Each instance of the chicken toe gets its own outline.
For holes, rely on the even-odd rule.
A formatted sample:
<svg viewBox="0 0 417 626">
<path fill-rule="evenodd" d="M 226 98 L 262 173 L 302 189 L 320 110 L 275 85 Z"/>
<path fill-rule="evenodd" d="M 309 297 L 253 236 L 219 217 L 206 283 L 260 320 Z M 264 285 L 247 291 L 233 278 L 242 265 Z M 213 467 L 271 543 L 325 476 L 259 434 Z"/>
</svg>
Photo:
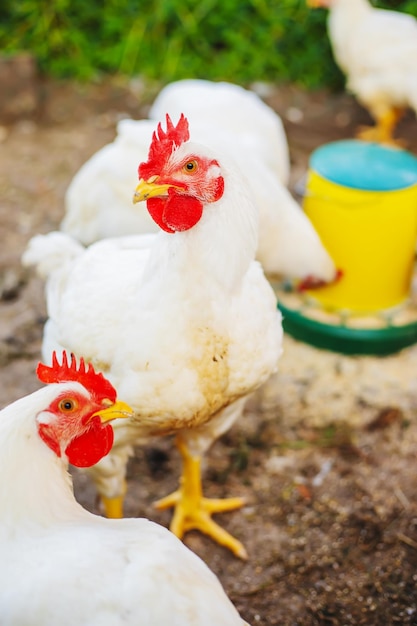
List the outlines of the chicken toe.
<svg viewBox="0 0 417 626">
<path fill-rule="evenodd" d="M 183 466 L 181 480 L 179 489 L 156 502 L 154 507 L 161 509 L 175 507 L 173 518 L 169 529 L 180 538 L 189 530 L 196 529 L 209 536 L 215 541 L 231 550 L 236 556 L 243 559 L 247 559 L 247 554 L 243 545 L 229 533 L 211 519 L 211 515 L 215 513 L 233 510 L 241 507 L 246 503 L 244 499 L 239 497 L 222 499 L 210 499 L 203 497 L 201 481 L 201 458 L 191 455 L 183 441 L 177 440 L 177 446 L 182 456 Z"/>
</svg>

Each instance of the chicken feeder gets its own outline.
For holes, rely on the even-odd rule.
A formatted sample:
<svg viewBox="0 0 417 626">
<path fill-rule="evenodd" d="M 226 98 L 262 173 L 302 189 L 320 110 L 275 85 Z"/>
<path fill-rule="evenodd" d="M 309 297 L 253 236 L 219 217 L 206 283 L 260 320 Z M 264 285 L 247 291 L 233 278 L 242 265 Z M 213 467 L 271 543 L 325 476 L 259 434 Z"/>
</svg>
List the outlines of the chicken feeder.
<svg viewBox="0 0 417 626">
<path fill-rule="evenodd" d="M 304 198 L 304 209 L 341 274 L 341 278 L 334 283 L 310 291 L 302 295 L 278 289 L 279 306 L 284 316 L 284 329 L 292 336 L 317 346 L 349 354 L 391 354 L 417 341 L 417 305 L 411 293 L 417 235 L 417 158 L 406 151 L 357 140 L 343 140 L 321 146 L 311 154 Z"/>
</svg>

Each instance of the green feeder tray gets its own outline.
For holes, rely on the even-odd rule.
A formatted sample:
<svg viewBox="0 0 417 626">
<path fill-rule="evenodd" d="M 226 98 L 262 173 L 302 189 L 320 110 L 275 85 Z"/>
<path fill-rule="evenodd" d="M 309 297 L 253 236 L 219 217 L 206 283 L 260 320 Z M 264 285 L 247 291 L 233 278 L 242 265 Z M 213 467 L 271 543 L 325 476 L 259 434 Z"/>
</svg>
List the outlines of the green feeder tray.
<svg viewBox="0 0 417 626">
<path fill-rule="evenodd" d="M 368 316 L 351 315 L 348 311 L 329 312 L 324 310 L 312 297 L 289 290 L 287 286 L 277 286 L 275 290 L 278 301 L 278 307 L 283 316 L 283 328 L 286 333 L 299 340 L 319 348 L 350 355 L 386 356 L 397 352 L 417 342 L 417 305 L 411 301 L 405 302 L 400 306 Z"/>
</svg>

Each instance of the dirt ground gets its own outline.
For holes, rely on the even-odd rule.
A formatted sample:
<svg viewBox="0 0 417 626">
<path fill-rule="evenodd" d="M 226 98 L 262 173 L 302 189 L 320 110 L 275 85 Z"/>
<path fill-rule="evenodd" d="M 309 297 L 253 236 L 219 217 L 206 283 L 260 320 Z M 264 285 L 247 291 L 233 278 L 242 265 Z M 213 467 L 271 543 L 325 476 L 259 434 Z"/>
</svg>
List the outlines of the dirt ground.
<svg viewBox="0 0 417 626">
<path fill-rule="evenodd" d="M 222 440 L 215 443 L 206 459 L 205 486 L 207 496 L 242 495 L 248 500 L 242 511 L 220 515 L 217 519 L 246 545 L 250 558 L 245 563 L 194 531 L 186 536 L 185 543 L 203 558 L 216 573 L 243 617 L 251 624 L 297 626 L 417 624 L 417 420 L 417 345 L 389 357 L 350 357 L 315 349 L 286 336 L 279 373 L 249 401 L 244 417 Z M 1 407 L 39 387 L 34 371 L 39 357 L 45 310 L 42 282 L 21 268 L 20 257 L 31 235 L 56 229 L 63 216 L 65 190 L 75 172 L 96 150 L 113 139 L 117 120 L 124 116 L 143 117 L 154 93 L 139 81 L 127 85 L 116 81 L 86 86 L 35 81 L 31 87 L 33 99 L 27 109 L 16 113 L 4 112 L 0 133 L 0 228 L 2 233 L 0 255 L 0 403 Z M 275 87 L 264 97 L 282 116 L 288 135 L 292 161 L 292 181 L 295 188 L 305 172 L 310 152 L 320 144 L 352 136 L 355 126 L 368 120 L 367 114 L 347 95 L 310 94 L 292 87 Z M 171 513 L 155 511 L 151 503 L 175 488 L 179 474 L 179 458 L 169 439 L 162 439 L 139 449 L 130 464 L 126 516 L 145 516 L 168 526 Z M 93 486 L 83 474 L 74 473 L 76 496 L 89 510 L 99 512 Z M 409 141 L 409 149 L 417 155 L 417 122 L 411 114 L 401 123 L 398 134 Z"/>
</svg>

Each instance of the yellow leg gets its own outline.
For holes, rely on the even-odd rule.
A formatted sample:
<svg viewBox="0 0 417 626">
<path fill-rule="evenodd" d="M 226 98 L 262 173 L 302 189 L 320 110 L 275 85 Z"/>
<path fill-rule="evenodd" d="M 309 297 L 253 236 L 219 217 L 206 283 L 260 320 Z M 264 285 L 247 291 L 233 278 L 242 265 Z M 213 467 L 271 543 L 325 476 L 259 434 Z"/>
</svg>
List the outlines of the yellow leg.
<svg viewBox="0 0 417 626">
<path fill-rule="evenodd" d="M 357 136 L 361 139 L 389 145 L 400 146 L 404 145 L 403 141 L 394 139 L 393 134 L 396 126 L 403 113 L 403 109 L 394 107 L 384 114 L 380 116 L 376 116 L 376 125 L 372 127 L 364 127 L 358 130 Z"/>
<path fill-rule="evenodd" d="M 101 500 L 104 510 L 105 515 L 107 518 L 118 519 L 123 518 L 123 509 L 124 499 L 127 487 L 125 482 L 122 495 L 116 497 L 110 498 L 106 498 L 105 496 L 101 496 Z"/>
<path fill-rule="evenodd" d="M 108 518 L 119 519 L 123 517 L 123 508 L 124 496 L 119 497 L 111 498 L 102 497 L 101 500 L 104 508 L 105 516 Z"/>
<path fill-rule="evenodd" d="M 175 507 L 173 518 L 169 529 L 181 539 L 185 532 L 192 529 L 197 529 L 209 536 L 218 543 L 228 548 L 239 558 L 246 559 L 247 554 L 243 544 L 236 539 L 211 519 L 213 513 L 228 511 L 241 507 L 244 503 L 243 498 L 213 499 L 207 499 L 202 496 L 201 476 L 201 457 L 193 457 L 183 442 L 178 437 L 177 446 L 182 456 L 183 466 L 179 489 L 171 494 L 155 503 L 156 508 L 163 509 Z"/>
</svg>

